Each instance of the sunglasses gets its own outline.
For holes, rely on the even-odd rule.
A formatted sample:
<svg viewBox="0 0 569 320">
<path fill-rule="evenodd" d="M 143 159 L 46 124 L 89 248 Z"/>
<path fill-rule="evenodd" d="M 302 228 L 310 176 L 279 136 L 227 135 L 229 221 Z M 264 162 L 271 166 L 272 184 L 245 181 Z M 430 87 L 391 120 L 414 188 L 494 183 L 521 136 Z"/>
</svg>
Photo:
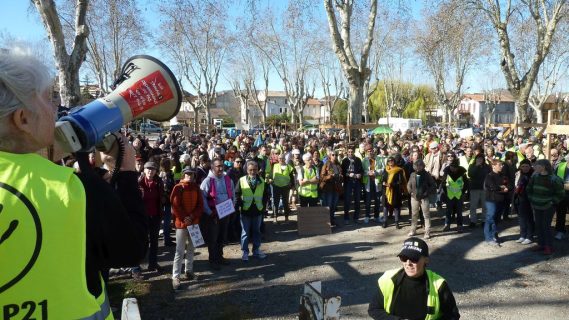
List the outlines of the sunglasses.
<svg viewBox="0 0 569 320">
<path fill-rule="evenodd" d="M 405 263 L 409 260 L 410 262 L 415 264 L 418 263 L 419 259 L 416 259 L 405 256 L 399 256 L 400 261 L 404 263 Z"/>
<path fill-rule="evenodd" d="M 235 161 L 235 163 L 242 163 L 244 161 Z"/>
</svg>

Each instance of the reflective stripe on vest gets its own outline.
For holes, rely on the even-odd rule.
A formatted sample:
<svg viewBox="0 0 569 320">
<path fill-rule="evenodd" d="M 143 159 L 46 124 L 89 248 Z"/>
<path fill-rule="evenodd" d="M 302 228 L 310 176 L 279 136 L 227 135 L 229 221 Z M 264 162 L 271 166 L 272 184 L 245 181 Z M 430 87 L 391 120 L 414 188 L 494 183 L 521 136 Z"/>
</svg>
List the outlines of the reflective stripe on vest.
<svg viewBox="0 0 569 320">
<path fill-rule="evenodd" d="M 263 207 L 263 195 L 265 186 L 263 178 L 258 179 L 262 182 L 256 186 L 254 193 L 250 187 L 246 176 L 239 178 L 240 185 L 242 192 L 243 206 L 243 210 L 248 210 L 254 200 L 257 208 L 262 211 Z"/>
<path fill-rule="evenodd" d="M 292 166 L 288 165 L 287 164 L 284 171 L 283 171 L 280 163 L 278 163 L 273 166 L 272 170 L 273 174 L 274 185 L 280 187 L 284 187 L 289 185 L 290 183 L 290 175 L 293 170 Z"/>
<path fill-rule="evenodd" d="M 303 186 L 299 186 L 299 195 L 305 197 L 316 198 L 318 197 L 317 184 L 306 184 Z M 308 174 L 306 171 L 305 166 L 300 168 L 302 176 L 305 180 L 313 179 L 312 178 L 316 177 L 316 170 L 312 167 L 308 170 Z"/>
<path fill-rule="evenodd" d="M 564 182 L 565 180 L 565 175 L 566 171 L 567 163 L 565 160 L 558 165 L 556 172 L 557 176 L 561 178 Z"/>
<path fill-rule="evenodd" d="M 427 320 L 439 319 L 441 317 L 440 310 L 440 301 L 438 292 L 445 280 L 437 274 L 429 270 L 426 270 L 429 286 L 427 305 L 428 310 L 432 310 L 431 314 L 428 313 L 425 318 Z M 378 286 L 384 299 L 384 310 L 389 314 L 391 314 L 391 308 L 395 286 L 394 279 L 400 272 L 404 272 L 403 269 L 393 269 L 385 272 L 378 280 Z"/>
<path fill-rule="evenodd" d="M 97 298 L 97 302 L 100 306 L 100 310 L 94 314 L 88 317 L 82 318 L 84 320 L 110 320 L 114 319 L 113 314 L 112 316 L 111 308 L 108 296 L 106 291 L 106 287 L 103 279 L 101 276 L 101 285 L 103 289 L 102 293 Z"/>
<path fill-rule="evenodd" d="M 464 186 L 464 182 L 462 176 L 460 177 L 455 181 L 448 175 L 446 184 L 447 190 L 447 195 L 449 199 L 460 199 L 460 198 L 462 194 L 462 190 Z"/>
<path fill-rule="evenodd" d="M 0 304 L 4 311 L 10 310 L 10 304 L 19 308 L 19 312 L 13 317 L 20 319 L 32 308 L 31 304 L 25 311 L 22 305 L 27 302 L 35 304 L 35 312 L 27 315 L 31 318 L 72 319 L 101 319 L 110 314 L 110 307 L 102 311 L 97 299 L 88 291 L 85 274 L 86 244 L 86 198 L 83 184 L 70 168 L 58 166 L 36 154 L 13 154 L 0 152 L 0 226 L 8 226 L 9 234 L 2 228 L 3 236 L 0 252 L 2 267 L 0 274 Z"/>
</svg>

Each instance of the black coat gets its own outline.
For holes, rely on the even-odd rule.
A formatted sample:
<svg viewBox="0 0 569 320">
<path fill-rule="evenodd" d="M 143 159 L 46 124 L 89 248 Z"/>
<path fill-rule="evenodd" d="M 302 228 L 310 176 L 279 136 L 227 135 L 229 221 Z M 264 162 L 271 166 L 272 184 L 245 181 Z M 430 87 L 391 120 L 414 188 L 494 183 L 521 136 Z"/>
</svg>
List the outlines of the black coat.
<svg viewBox="0 0 569 320">
<path fill-rule="evenodd" d="M 86 154 L 77 154 L 82 173 L 77 174 L 84 186 L 86 197 L 86 280 L 89 292 L 95 296 L 99 296 L 102 291 L 100 273 L 104 273 L 110 268 L 128 267 L 139 264 L 145 255 L 148 243 L 147 224 L 147 217 L 138 184 L 138 173 L 134 171 L 118 172 L 116 179 L 116 184 L 112 186 L 102 179 L 94 170 L 88 169 Z"/>
<path fill-rule="evenodd" d="M 442 314 L 442 319 L 454 320 L 460 318 L 460 316 L 455 299 L 445 280 L 438 292 L 440 301 L 440 311 Z M 376 282 L 375 292 L 368 308 L 368 315 L 373 319 L 381 319 L 390 320 L 401 319 L 398 316 L 386 313 L 384 306 L 384 297 Z M 397 297 L 399 293 L 399 288 L 405 276 L 406 278 L 405 272 L 402 270 L 394 276 L 394 292 L 391 306 L 391 310 L 396 309 L 396 305 L 398 301 Z M 425 285 L 428 290 L 428 285 L 426 281 Z M 407 306 L 401 306 L 401 308 L 405 308 Z"/>
<path fill-rule="evenodd" d="M 353 170 L 349 172 L 350 162 L 349 158 L 344 158 L 341 164 L 342 173 L 345 182 L 352 178 L 349 177 L 349 173 L 353 172 L 355 174 L 359 174 L 363 176 L 363 166 L 361 160 L 357 157 L 354 156 L 353 159 L 354 161 Z"/>
</svg>

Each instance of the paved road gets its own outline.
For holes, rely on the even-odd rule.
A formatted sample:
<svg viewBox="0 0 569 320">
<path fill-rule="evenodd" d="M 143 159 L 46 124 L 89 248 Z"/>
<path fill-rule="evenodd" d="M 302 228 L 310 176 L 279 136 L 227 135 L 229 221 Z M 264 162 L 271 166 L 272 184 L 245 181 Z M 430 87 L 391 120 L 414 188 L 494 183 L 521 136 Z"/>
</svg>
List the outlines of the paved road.
<svg viewBox="0 0 569 320">
<path fill-rule="evenodd" d="M 207 249 L 199 247 L 194 269 L 201 276 L 199 281 L 183 282 L 184 288 L 178 292 L 172 292 L 169 275 L 145 274 L 150 279 L 143 284 L 146 290 L 139 302 L 144 319 L 297 319 L 299 296 L 305 281 L 322 280 L 325 296 L 340 295 L 342 299 L 341 315 L 343 319 L 366 319 L 369 300 L 377 288 L 376 280 L 386 270 L 399 265 L 396 255 L 410 227 L 406 222 L 402 231 L 391 227 L 384 229 L 374 223 L 346 226 L 334 230 L 333 234 L 299 238 L 296 232 L 296 223 L 294 215 L 291 222 L 275 224 L 267 221 L 267 233 L 263 248 L 270 256 L 262 261 L 252 259 L 247 263 L 240 262 L 240 247 L 234 243 L 226 247 L 226 255 L 233 264 L 213 274 L 207 265 Z M 480 228 L 460 234 L 442 232 L 442 216 L 436 215 L 433 237 L 429 242 L 432 262 L 429 267 L 446 278 L 455 294 L 463 319 L 569 319 L 569 241 L 565 240 L 556 242 L 557 252 L 551 257 L 545 257 L 530 251 L 528 247 L 515 243 L 519 230 L 515 221 L 505 222 L 501 235 L 507 240 L 500 249 L 483 244 L 483 232 Z M 159 259 L 169 273 L 173 257 L 173 247 L 161 252 Z M 119 287 L 130 280 L 115 280 L 112 286 Z"/>
</svg>

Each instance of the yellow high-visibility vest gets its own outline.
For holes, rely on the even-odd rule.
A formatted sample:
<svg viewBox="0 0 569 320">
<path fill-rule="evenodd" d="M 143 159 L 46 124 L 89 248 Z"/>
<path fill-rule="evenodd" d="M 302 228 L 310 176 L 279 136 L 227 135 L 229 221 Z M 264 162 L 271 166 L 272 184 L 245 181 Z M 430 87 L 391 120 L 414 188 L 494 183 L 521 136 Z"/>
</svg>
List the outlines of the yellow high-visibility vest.
<svg viewBox="0 0 569 320">
<path fill-rule="evenodd" d="M 464 186 L 464 181 L 461 175 L 456 181 L 451 178 L 449 174 L 447 177 L 446 187 L 447 189 L 447 195 L 449 199 L 460 199 L 462 194 L 462 190 Z"/>
<path fill-rule="evenodd" d="M 314 198 L 318 198 L 317 184 L 306 184 L 303 186 L 299 186 L 299 195 L 304 197 L 307 198 L 307 197 Z M 317 176 L 316 171 L 317 170 L 311 167 L 311 168 L 307 171 L 304 166 L 300 168 L 302 175 L 302 176 L 305 180 L 309 180 Z"/>
<path fill-rule="evenodd" d="M 265 187 L 264 179 L 260 178 L 261 183 L 257 185 L 254 193 L 251 189 L 247 180 L 247 176 L 244 176 L 239 179 L 240 187 L 242 191 L 243 206 L 243 210 L 248 210 L 253 202 L 254 199 L 255 204 L 259 211 L 263 209 L 263 195 Z"/>
<path fill-rule="evenodd" d="M 285 169 L 283 171 L 281 163 L 276 163 L 278 164 L 273 165 L 272 171 L 274 183 L 275 186 L 280 187 L 284 187 L 289 185 L 290 183 L 290 177 L 291 171 L 292 173 L 294 169 L 293 167 L 289 165 L 285 165 Z"/>
<path fill-rule="evenodd" d="M 26 317 L 40 319 L 113 319 L 104 284 L 102 294 L 97 298 L 88 291 L 85 273 L 86 245 L 86 196 L 82 182 L 73 172 L 72 168 L 58 166 L 36 154 L 15 154 L 0 152 L 0 259 L 2 267 L 0 274 L 0 304 L 5 318 L 22 319 Z"/>
<path fill-rule="evenodd" d="M 432 320 L 441 318 L 440 305 L 440 301 L 438 292 L 445 280 L 439 275 L 429 270 L 426 270 L 429 286 L 429 290 L 427 304 L 428 309 L 434 310 L 434 314 L 427 314 L 425 320 Z M 389 314 L 391 314 L 391 307 L 395 285 L 392 279 L 400 272 L 404 272 L 401 268 L 399 269 L 394 269 L 386 271 L 378 280 L 378 285 L 384 299 L 384 310 Z"/>
</svg>

